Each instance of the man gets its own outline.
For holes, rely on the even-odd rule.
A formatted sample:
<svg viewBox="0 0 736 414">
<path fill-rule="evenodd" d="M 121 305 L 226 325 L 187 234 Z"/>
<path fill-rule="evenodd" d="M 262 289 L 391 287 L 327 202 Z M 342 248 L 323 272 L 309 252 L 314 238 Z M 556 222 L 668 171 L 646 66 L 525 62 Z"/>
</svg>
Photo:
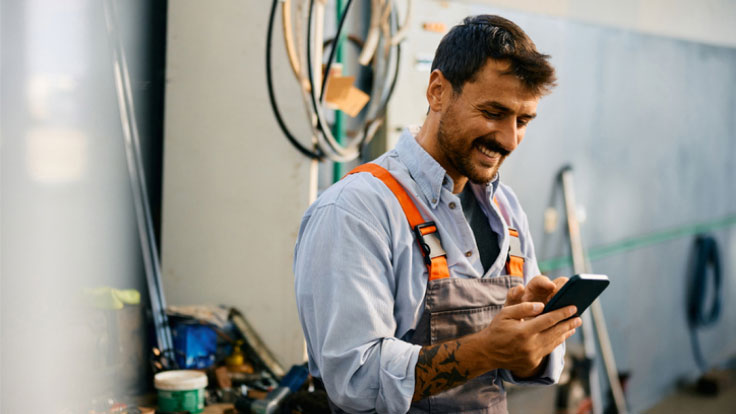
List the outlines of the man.
<svg viewBox="0 0 736 414">
<path fill-rule="evenodd" d="M 506 157 L 519 145 L 542 97 L 554 85 L 554 70 L 524 32 L 516 24 L 497 16 L 468 17 L 445 36 L 437 49 L 426 94 L 430 112 L 415 137 L 406 130 L 395 148 L 329 188 L 306 212 L 299 231 L 294 263 L 297 304 L 308 347 L 310 372 L 324 382 L 333 412 L 461 412 L 488 413 L 507 412 L 503 382 L 551 384 L 557 380 L 563 365 L 564 342 L 581 323 L 571 307 L 541 315 L 542 307 L 567 279 L 551 281 L 539 273 L 525 214 L 511 189 L 499 182 L 498 169 Z"/>
</svg>

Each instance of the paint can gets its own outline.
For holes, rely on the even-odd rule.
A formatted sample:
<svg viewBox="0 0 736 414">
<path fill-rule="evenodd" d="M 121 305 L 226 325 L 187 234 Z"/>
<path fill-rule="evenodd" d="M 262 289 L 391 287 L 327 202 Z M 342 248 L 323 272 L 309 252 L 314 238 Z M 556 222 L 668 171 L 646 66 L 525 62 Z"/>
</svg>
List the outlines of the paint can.
<svg viewBox="0 0 736 414">
<path fill-rule="evenodd" d="M 158 410 L 167 412 L 188 411 L 194 414 L 201 413 L 204 409 L 204 402 L 205 396 L 204 391 L 207 385 L 207 376 L 202 372 L 191 370 L 175 370 L 158 373 L 154 377 L 154 383 L 155 387 L 158 391 Z"/>
</svg>

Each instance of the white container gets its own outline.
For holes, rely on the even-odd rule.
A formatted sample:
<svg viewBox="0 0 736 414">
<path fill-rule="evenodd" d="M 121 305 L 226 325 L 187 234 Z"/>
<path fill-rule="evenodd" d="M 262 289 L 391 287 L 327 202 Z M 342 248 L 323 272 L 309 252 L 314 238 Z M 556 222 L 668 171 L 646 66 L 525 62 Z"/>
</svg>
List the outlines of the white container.
<svg viewBox="0 0 736 414">
<path fill-rule="evenodd" d="M 204 406 L 204 390 L 208 384 L 207 377 L 204 373 L 192 370 L 173 370 L 159 373 L 155 375 L 154 380 L 155 387 L 158 391 L 158 408 L 162 411 L 189 411 L 194 414 L 203 412 Z"/>
</svg>

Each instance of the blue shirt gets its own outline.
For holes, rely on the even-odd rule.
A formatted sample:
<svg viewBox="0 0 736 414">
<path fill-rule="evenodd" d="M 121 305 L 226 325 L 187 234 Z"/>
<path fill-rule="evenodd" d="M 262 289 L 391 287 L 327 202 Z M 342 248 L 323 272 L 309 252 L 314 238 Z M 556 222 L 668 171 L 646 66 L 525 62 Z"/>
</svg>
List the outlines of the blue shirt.
<svg viewBox="0 0 736 414">
<path fill-rule="evenodd" d="M 381 181 L 366 172 L 348 176 L 326 190 L 306 212 L 301 223 L 295 251 L 294 265 L 297 306 L 307 345 L 310 373 L 322 379 L 332 401 L 348 412 L 404 413 L 409 409 L 415 386 L 415 367 L 420 347 L 403 340 L 411 335 L 423 312 L 423 300 L 427 283 L 427 269 L 405 215 L 394 195 Z M 439 163 L 420 146 L 409 132 L 405 130 L 396 147 L 374 161 L 388 170 L 410 194 L 425 220 L 436 222 L 447 257 L 451 277 L 468 278 L 494 277 L 503 274 L 509 245 L 508 226 L 519 230 L 524 266 L 525 284 L 539 272 L 526 216 L 513 192 L 496 178 L 487 185 L 470 184 L 500 243 L 500 255 L 485 274 L 472 231 L 464 216 L 459 197 L 452 193 L 454 183 Z M 550 384 L 557 381 L 562 370 L 564 351 L 564 343 L 550 355 L 545 372 L 530 382 Z M 510 372 L 500 369 L 503 380 L 516 382 Z M 504 213 L 492 202 L 494 195 L 504 208 Z"/>
</svg>

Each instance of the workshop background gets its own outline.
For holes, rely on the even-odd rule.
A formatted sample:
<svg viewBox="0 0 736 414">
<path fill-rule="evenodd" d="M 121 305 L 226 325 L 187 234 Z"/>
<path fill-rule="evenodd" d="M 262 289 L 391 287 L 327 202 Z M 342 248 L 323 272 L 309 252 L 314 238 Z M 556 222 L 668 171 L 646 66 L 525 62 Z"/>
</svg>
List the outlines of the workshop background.
<svg viewBox="0 0 736 414">
<path fill-rule="evenodd" d="M 293 294 L 292 253 L 301 216 L 315 195 L 358 161 L 335 167 L 331 161 L 315 162 L 295 149 L 280 131 L 270 106 L 266 84 L 266 36 L 271 6 L 270 1 L 3 0 L 0 12 L 2 73 L 0 243 L 0 413 L 76 412 L 88 402 L 113 399 L 151 389 L 150 345 L 157 333 L 151 325 L 150 255 L 160 253 L 161 294 L 168 305 L 224 305 L 239 309 L 283 368 L 304 362 L 305 350 Z M 733 369 L 736 347 L 736 229 L 736 1 L 649 0 L 461 1 L 415 0 L 402 50 L 395 90 L 386 108 L 385 123 L 365 154 L 376 155 L 392 147 L 402 129 L 421 123 L 426 112 L 425 94 L 432 54 L 443 34 L 435 29 L 452 26 L 469 14 L 497 13 L 521 25 L 558 70 L 558 88 L 542 100 L 522 146 L 505 162 L 500 175 L 514 189 L 528 215 L 542 270 L 553 276 L 572 273 L 558 173 L 565 165 L 572 165 L 583 239 L 593 272 L 610 276 L 611 284 L 600 299 L 618 369 L 627 373 L 626 398 L 630 412 L 649 412 L 704 374 L 693 356 L 693 341 L 699 343 L 708 369 Z M 706 286 L 703 307 L 722 297 L 719 316 L 708 326 L 693 329 L 688 319 L 696 235 L 712 235 L 719 247 L 722 284 Z M 281 38 L 280 18 L 276 20 L 272 70 L 281 113 L 296 136 L 309 146 L 312 129 Z M 135 161 L 143 168 L 153 234 L 142 235 L 136 199 Z M 107 288 L 139 291 L 141 300 L 114 313 L 88 304 L 107 298 Z M 348 24 L 356 34 L 365 31 L 370 1 L 355 1 Z M 133 159 L 128 145 L 131 116 L 136 119 L 140 153 Z M 328 1 L 325 27 L 335 28 L 335 1 Z M 407 2 L 395 2 L 401 17 Z M 354 50 L 344 60 L 356 61 Z"/>
</svg>

